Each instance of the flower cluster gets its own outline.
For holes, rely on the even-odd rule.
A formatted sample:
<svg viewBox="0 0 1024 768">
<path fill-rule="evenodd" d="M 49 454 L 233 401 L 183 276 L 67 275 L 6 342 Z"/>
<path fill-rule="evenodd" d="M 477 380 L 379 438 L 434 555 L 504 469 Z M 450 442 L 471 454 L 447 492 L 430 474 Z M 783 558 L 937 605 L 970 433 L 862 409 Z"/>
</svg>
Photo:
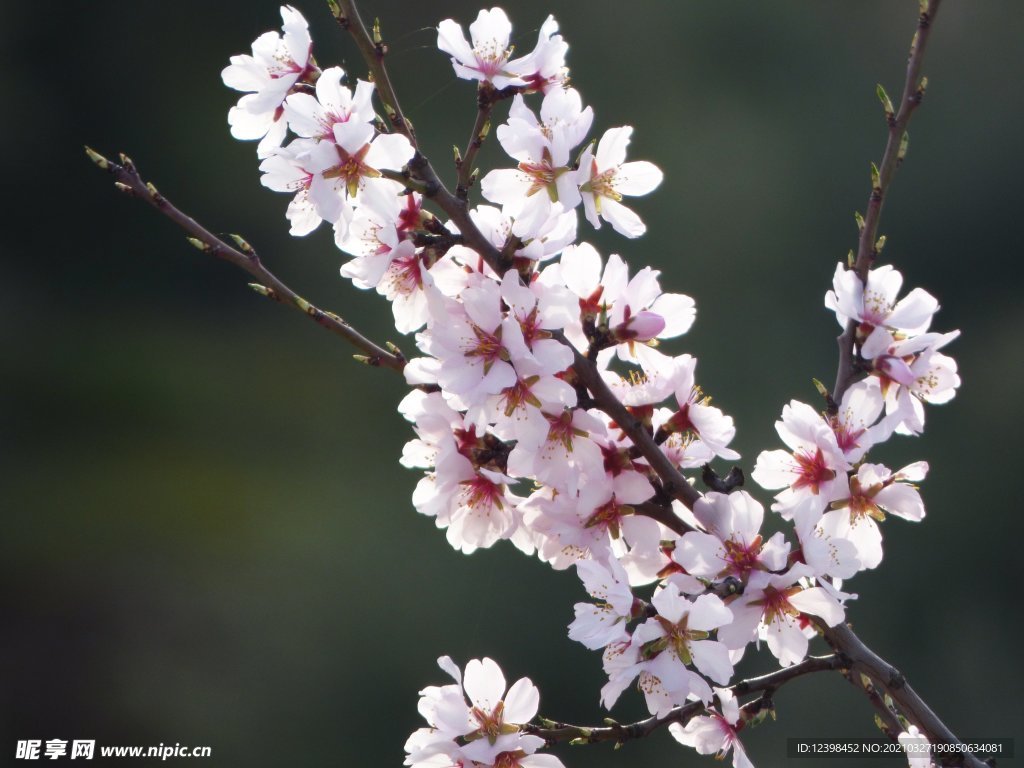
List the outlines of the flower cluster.
<svg viewBox="0 0 1024 768">
<path fill-rule="evenodd" d="M 417 435 L 404 448 L 401 464 L 424 472 L 411 499 L 417 511 L 432 518 L 453 547 L 467 554 L 504 540 L 560 571 L 573 567 L 593 601 L 577 603 L 568 636 L 601 654 L 607 680 L 599 696 L 608 709 L 635 683 L 654 716 L 699 700 L 705 713 L 673 728 L 675 738 L 705 754 L 732 750 L 734 766 L 751 765 L 736 735 L 750 720 L 729 688 L 735 666 L 751 644 L 764 643 L 782 668 L 800 663 L 814 635 L 843 621 L 847 599 L 841 582 L 882 560 L 880 523 L 887 514 L 920 521 L 925 510 L 916 486 L 929 468 L 920 461 L 896 471 L 866 460 L 868 452 L 894 434 L 918 434 L 924 427 L 923 403 L 945 403 L 959 385 L 954 362 L 938 350 L 958 335 L 927 332 L 938 302 L 920 288 L 898 301 L 902 277 L 890 267 L 877 267 L 865 279 L 840 264 L 825 302 L 855 334 L 858 379 L 824 410 L 793 400 L 776 426 L 787 448 L 759 455 L 752 478 L 777 494 L 772 508 L 794 533 L 763 531 L 765 509 L 748 491 L 719 487 L 683 505 L 676 479 L 717 459 L 735 460 L 733 422 L 695 382 L 696 358 L 663 351 L 660 343 L 686 334 L 696 317 L 694 300 L 681 293 L 663 291 L 658 270 L 602 254 L 579 237 L 579 210 L 594 229 L 604 222 L 629 239 L 643 234 L 646 226 L 622 198 L 647 194 L 661 184 L 662 172 L 650 162 L 625 160 L 632 127 L 612 127 L 590 142 L 595 113 L 569 84 L 565 43 L 553 18 L 546 19 L 531 53 L 513 57 L 510 21 L 501 9 L 482 10 L 466 34 L 453 19 L 439 23 L 437 41 L 459 77 L 477 82 L 478 104 L 510 101 L 507 118 L 494 133 L 511 162 L 482 176 L 478 189 L 487 203 L 465 208 L 457 223 L 430 209 L 437 190 L 416 177 L 413 133 L 392 130 L 375 115 L 373 82 L 349 83 L 341 67 L 317 68 L 302 15 L 285 6 L 283 36 L 268 32 L 224 71 L 225 84 L 247 93 L 228 116 L 235 136 L 258 140 L 264 186 L 294 195 L 286 213 L 294 235 L 306 235 L 326 220 L 347 260 L 340 273 L 362 289 L 374 289 L 391 302 L 398 331 L 414 334 L 419 355 L 403 367 L 411 391 L 398 407 Z M 438 663 L 456 682 L 422 690 L 419 709 L 427 723 L 406 744 L 408 766 L 560 768 L 557 758 L 535 754 L 545 741 L 522 728 L 537 715 L 538 691 L 525 677 L 508 689 L 495 661 L 469 661 L 464 674 L 446 656 Z M 619 410 L 599 401 L 598 390 L 610 392 Z"/>
<path fill-rule="evenodd" d="M 903 276 L 889 265 L 868 271 L 866 283 L 840 263 L 824 304 L 835 312 L 840 325 L 854 327 L 857 364 L 868 376 L 849 387 L 833 412 L 818 412 L 811 406 L 795 400 L 785 407 L 775 429 L 789 449 L 764 451 L 758 457 L 752 477 L 764 488 L 778 491 L 773 509 L 794 522 L 803 550 L 803 559 L 833 578 L 848 578 L 860 570 L 875 568 L 882 560 L 882 539 L 879 524 L 888 513 L 914 522 L 924 518 L 924 505 L 915 484 L 926 477 L 929 464 L 919 460 L 895 472 L 881 464 L 867 463 L 868 452 L 895 434 L 920 434 L 924 424 L 924 403 L 943 403 L 951 400 L 960 382 L 953 359 L 937 351 L 959 335 L 958 331 L 942 334 L 927 331 L 939 303 L 919 287 L 897 302 Z"/>
</svg>

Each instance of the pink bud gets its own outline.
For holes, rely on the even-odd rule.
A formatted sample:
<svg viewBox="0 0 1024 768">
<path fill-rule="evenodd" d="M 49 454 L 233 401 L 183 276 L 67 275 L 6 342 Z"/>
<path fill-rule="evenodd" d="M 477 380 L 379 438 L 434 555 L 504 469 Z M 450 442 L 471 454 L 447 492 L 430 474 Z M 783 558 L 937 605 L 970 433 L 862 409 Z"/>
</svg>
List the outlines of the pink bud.
<svg viewBox="0 0 1024 768">
<path fill-rule="evenodd" d="M 875 367 L 890 379 L 904 386 L 909 386 L 915 381 L 916 377 L 906 362 L 901 358 L 889 355 L 885 355 L 878 357 L 875 361 Z"/>
<path fill-rule="evenodd" d="M 664 319 L 661 315 L 648 311 L 642 311 L 615 329 L 616 337 L 623 340 L 648 341 L 654 338 L 664 330 L 666 324 Z"/>
</svg>

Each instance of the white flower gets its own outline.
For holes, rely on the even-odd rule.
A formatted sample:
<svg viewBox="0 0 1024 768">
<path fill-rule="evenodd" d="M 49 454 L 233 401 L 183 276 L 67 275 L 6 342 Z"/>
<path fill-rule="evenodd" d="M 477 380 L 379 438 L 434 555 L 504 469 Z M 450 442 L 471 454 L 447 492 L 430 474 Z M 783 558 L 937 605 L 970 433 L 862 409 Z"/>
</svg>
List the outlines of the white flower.
<svg viewBox="0 0 1024 768">
<path fill-rule="evenodd" d="M 633 128 L 626 126 L 607 130 L 602 137 L 595 152 L 592 146 L 588 146 L 581 157 L 576 179 L 583 200 L 586 217 L 595 228 L 600 228 L 600 218 L 606 220 L 619 233 L 630 238 L 640 237 L 647 228 L 636 214 L 621 203 L 623 196 L 639 196 L 648 194 L 661 183 L 664 174 L 653 164 L 646 161 L 625 162 L 626 151 Z"/>
<path fill-rule="evenodd" d="M 340 67 L 333 67 L 323 71 L 316 83 L 316 97 L 306 93 L 296 93 L 289 96 L 284 103 L 284 111 L 290 127 L 295 134 L 302 137 L 334 141 L 334 125 L 351 121 L 369 123 L 376 119 L 372 102 L 374 84 L 359 80 L 354 93 L 340 83 L 346 75 Z"/>
<path fill-rule="evenodd" d="M 611 254 L 602 270 L 601 257 L 589 243 L 566 247 L 562 254 L 559 274 L 569 291 L 579 299 L 580 325 L 566 327 L 567 335 L 577 346 L 586 349 L 588 342 L 584 329 L 598 326 L 614 341 L 621 342 L 615 347 L 619 357 L 630 362 L 638 362 L 638 344 L 655 339 L 673 338 L 688 331 L 695 319 L 696 311 L 693 299 L 682 294 L 662 293 L 658 279 L 660 272 L 644 267 L 630 280 L 628 264 L 616 254 Z"/>
<path fill-rule="evenodd" d="M 731 748 L 733 752 L 733 768 L 754 768 L 738 738 L 737 732 L 742 726 L 739 703 L 728 688 L 715 688 L 714 692 L 719 701 L 720 712 L 712 708 L 707 709 L 709 715 L 693 717 L 685 726 L 675 723 L 669 724 L 669 730 L 673 737 L 682 744 L 693 748 L 702 755 L 715 754 L 715 760 L 722 760 Z"/>
<path fill-rule="evenodd" d="M 677 432 L 691 432 L 716 455 L 728 460 L 734 460 L 741 457 L 737 452 L 727 447 L 735 435 L 736 431 L 732 417 L 725 414 L 717 407 L 710 405 L 710 398 L 704 396 L 702 391 L 696 386 L 694 378 L 696 359 L 688 354 L 675 358 L 675 374 L 673 378 L 673 390 L 680 409 L 662 426 L 666 431 Z"/>
<path fill-rule="evenodd" d="M 567 74 L 564 61 L 568 46 L 557 32 L 558 24 L 550 15 L 540 28 L 537 45 L 531 53 L 517 59 L 510 59 L 513 51 L 510 40 L 512 26 L 504 11 L 498 7 L 487 10 L 483 8 L 469 28 L 472 43 L 467 41 L 462 26 L 450 18 L 439 23 L 437 43 L 439 49 L 449 54 L 456 74 L 459 78 L 489 82 L 498 90 L 511 86 L 520 87 L 525 91 L 547 91 L 553 86 L 563 82 Z"/>
<path fill-rule="evenodd" d="M 887 415 L 896 417 L 899 423 L 895 430 L 901 434 L 918 434 L 924 429 L 924 403 L 941 404 L 951 400 L 960 384 L 956 360 L 937 351 L 959 336 L 959 330 L 944 334 L 928 333 L 909 339 L 899 340 L 883 329 L 876 329 L 865 343 L 863 355 L 873 357 L 875 375 L 879 378 L 885 401 Z"/>
<path fill-rule="evenodd" d="M 467 41 L 462 26 L 450 18 L 439 23 L 437 43 L 439 49 L 451 55 L 453 67 L 458 77 L 489 82 L 499 89 L 512 85 L 525 85 L 525 81 L 513 72 L 506 72 L 505 67 L 512 52 L 510 45 L 511 23 L 503 10 L 497 7 L 490 10 L 482 9 L 469 28 L 472 44 Z"/>
<path fill-rule="evenodd" d="M 526 106 L 522 96 L 516 96 L 511 106 L 508 121 L 497 128 L 497 137 L 504 150 L 519 163 L 517 169 L 495 169 L 481 179 L 481 192 L 487 200 L 502 205 L 505 212 L 516 219 L 512 232 L 524 239 L 534 238 L 553 213 L 573 209 L 581 200 L 574 175 L 569 168 L 571 151 L 583 141 L 589 131 L 593 118 L 593 108 L 584 108 L 578 90 L 557 88 L 550 90 L 543 99 L 539 118 Z M 556 203 L 562 205 L 561 209 L 552 208 Z"/>
<path fill-rule="evenodd" d="M 284 37 L 275 32 L 268 32 L 260 36 L 252 45 L 252 55 L 238 55 L 231 57 L 231 64 L 222 71 L 222 79 L 229 88 L 247 93 L 228 113 L 233 137 L 244 140 L 262 139 L 258 149 L 258 157 L 263 158 L 280 146 L 285 136 L 286 122 L 283 118 L 282 104 L 293 87 L 301 80 L 314 75 L 316 70 L 311 58 L 312 43 L 309 35 L 307 22 L 299 12 L 290 6 L 281 6 Z"/>
<path fill-rule="evenodd" d="M 623 471 L 615 477 L 586 477 L 581 481 L 578 493 L 553 494 L 544 488 L 531 495 L 521 508 L 526 526 L 537 535 L 538 556 L 557 570 L 565 569 L 580 560 L 589 558 L 604 560 L 612 554 L 613 542 L 620 550 L 626 544 L 646 540 L 658 541 L 661 537 L 661 528 L 653 519 L 633 514 L 632 504 L 644 502 L 654 494 L 653 486 L 636 471 Z"/>
<path fill-rule="evenodd" d="M 310 147 L 300 142 L 294 142 L 291 146 L 274 149 L 260 164 L 261 184 L 274 191 L 281 192 L 294 193 L 294 197 L 288 206 L 286 216 L 291 223 L 290 234 L 294 236 L 304 236 L 317 228 L 323 219 L 310 196 L 310 191 L 314 175 L 306 166 L 304 152 Z"/>
<path fill-rule="evenodd" d="M 878 524 L 889 513 L 910 521 L 920 521 L 925 515 L 924 505 L 914 483 L 923 480 L 928 470 L 927 462 L 916 462 L 894 473 L 883 465 L 865 463 L 860 466 L 856 475 L 850 478 L 849 497 L 832 502 L 832 511 L 824 513 L 818 526 L 823 535 L 852 542 L 863 568 L 875 568 L 882 560 L 882 537 Z"/>
<path fill-rule="evenodd" d="M 634 597 L 629 585 L 628 577 L 616 558 L 610 558 L 605 564 L 592 560 L 583 560 L 576 563 L 577 573 L 588 593 L 602 602 L 597 604 L 589 603 L 578 603 L 574 606 L 576 619 L 569 625 L 569 637 L 592 650 L 600 649 L 610 644 L 629 640 L 626 624 L 633 615 Z"/>
<path fill-rule="evenodd" d="M 789 553 L 789 545 L 785 543 L 782 533 L 778 531 L 766 544 L 759 533 L 763 519 L 763 507 L 748 493 L 740 490 L 730 494 L 708 492 L 694 506 L 694 515 L 708 532 L 688 532 L 678 539 L 671 558 L 690 574 L 715 580 L 731 576 L 745 581 L 753 570 L 776 571 L 784 567 Z"/>
<path fill-rule="evenodd" d="M 515 545 L 529 554 L 533 552 L 532 538 L 522 528 L 518 505 L 521 500 L 507 489 L 515 480 L 498 471 L 481 466 L 477 460 L 479 454 L 487 450 L 489 437 L 477 433 L 475 427 L 465 425 L 461 415 L 449 407 L 440 393 L 422 394 L 410 393 L 399 406 L 403 415 L 415 422 L 418 439 L 407 444 L 403 452 L 402 465 L 434 470 L 420 480 L 413 494 L 413 504 L 419 513 L 435 518 L 436 526 L 445 529 L 449 544 L 467 554 L 492 545 L 500 539 L 512 539 Z"/>
<path fill-rule="evenodd" d="M 914 725 L 909 725 L 906 731 L 900 733 L 897 738 L 907 757 L 908 763 L 908 768 L 934 768 L 931 759 L 931 744 L 928 738 Z"/>
<path fill-rule="evenodd" d="M 510 63 L 509 68 L 519 73 L 521 78 L 527 83 L 526 92 L 537 91 L 546 93 L 553 88 L 563 87 L 568 77 L 568 70 L 565 64 L 565 57 L 569 47 L 558 32 L 559 26 L 554 17 L 549 15 L 540 28 L 536 46 L 531 53 Z"/>
<path fill-rule="evenodd" d="M 733 615 L 733 621 L 719 629 L 717 638 L 731 650 L 738 650 L 759 636 L 766 640 L 770 651 L 775 655 L 781 666 L 789 666 L 805 659 L 808 647 L 808 633 L 813 634 L 809 614 L 821 618 L 827 626 L 834 626 L 842 620 L 845 614 L 843 607 L 831 593 L 820 586 L 810 587 L 799 583 L 800 578 L 812 573 L 806 565 L 798 564 L 783 574 L 770 574 L 759 571 L 753 571 L 744 592 L 728 605 Z"/>
<path fill-rule="evenodd" d="M 709 639 L 710 633 L 731 621 L 732 613 L 716 595 L 701 595 L 693 601 L 682 595 L 674 584 L 669 584 L 655 593 L 651 603 L 658 613 L 634 630 L 631 643 L 640 649 L 640 661 L 636 667 L 640 689 L 644 692 L 649 711 L 655 716 L 662 716 L 674 707 L 684 704 L 689 697 L 694 696 L 707 703 L 713 698 L 711 688 L 701 675 L 707 676 L 721 684 L 727 683 L 734 672 L 728 650 L 722 643 Z M 689 669 L 693 665 L 701 674 Z"/>
<path fill-rule="evenodd" d="M 757 483 L 769 490 L 783 488 L 776 496 L 777 503 L 772 507 L 788 519 L 793 508 L 806 498 L 815 498 L 819 510 L 823 510 L 828 503 L 840 497 L 846 490 L 846 472 L 851 466 L 838 444 L 834 431 L 821 415 L 810 406 L 795 400 L 783 408 L 782 420 L 775 423 L 777 432 L 793 452 L 778 450 L 764 451 L 759 455 L 752 476 Z"/>
<path fill-rule="evenodd" d="M 878 421 L 884 407 L 884 399 L 877 378 L 870 377 L 850 386 L 845 392 L 836 414 L 830 419 L 839 446 L 848 461 L 852 464 L 859 462 L 875 444 L 886 441 L 897 425 L 896 420 L 889 418 Z"/>
<path fill-rule="evenodd" d="M 548 423 L 547 433 L 539 443 L 523 439 L 517 442 L 508 457 L 508 472 L 513 476 L 534 479 L 563 493 L 576 494 L 582 475 L 595 475 L 602 469 L 603 455 L 600 448 L 590 435 L 603 429 L 601 422 L 583 409 L 562 409 L 557 415 L 546 412 L 543 414 Z"/>
<path fill-rule="evenodd" d="M 430 726 L 430 730 L 416 731 L 405 746 L 410 756 L 406 765 L 460 765 L 459 757 L 480 764 L 521 765 L 530 767 L 528 762 L 506 762 L 520 754 L 530 755 L 545 744 L 540 737 L 520 733 L 521 725 L 528 723 L 536 716 L 539 705 L 539 691 L 528 678 L 521 678 L 506 691 L 505 677 L 496 662 L 488 658 L 469 660 L 463 675 L 451 659 L 446 656 L 438 659 L 438 665 L 454 679 L 455 685 L 429 686 L 420 692 L 419 710 Z M 438 753 L 451 762 L 429 762 L 429 758 Z M 541 761 L 533 764 L 542 768 L 551 763 Z M 506 752 L 509 756 L 503 761 L 497 759 Z"/>
<path fill-rule="evenodd" d="M 317 141 L 303 156 L 306 166 L 313 174 L 309 192 L 311 199 L 322 219 L 335 223 L 343 216 L 351 220 L 351 207 L 362 195 L 398 195 L 401 191 L 401 185 L 381 177 L 381 169 L 399 170 L 413 156 L 414 150 L 407 137 L 397 134 L 376 135 L 372 126 L 363 122 L 349 121 L 333 123 L 333 141 Z M 336 236 L 345 236 L 336 230 Z"/>
<path fill-rule="evenodd" d="M 862 325 L 862 336 L 866 336 L 875 327 L 880 327 L 909 336 L 917 335 L 927 330 L 933 316 L 939 307 L 936 299 L 921 288 L 915 288 L 903 300 L 896 301 L 903 282 L 903 276 L 890 265 L 884 265 L 869 271 L 866 286 L 855 272 L 838 263 L 833 280 L 833 290 L 826 293 L 825 306 L 835 311 L 839 324 L 845 327 L 852 318 Z"/>
</svg>

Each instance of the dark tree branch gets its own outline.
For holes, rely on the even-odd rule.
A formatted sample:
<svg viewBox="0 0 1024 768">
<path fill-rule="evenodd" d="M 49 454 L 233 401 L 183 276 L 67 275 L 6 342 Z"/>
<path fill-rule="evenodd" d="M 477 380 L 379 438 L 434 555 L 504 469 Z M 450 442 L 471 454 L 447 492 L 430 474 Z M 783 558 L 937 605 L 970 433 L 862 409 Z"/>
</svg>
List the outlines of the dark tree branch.
<svg viewBox="0 0 1024 768">
<path fill-rule="evenodd" d="M 667 493 L 691 508 L 702 496 L 672 463 L 655 441 L 654 437 L 626 408 L 617 398 L 602 377 L 595 363 L 574 348 L 574 369 L 591 394 L 597 407 L 614 420 L 618 427 L 625 432 L 663 482 Z M 564 337 L 555 334 L 567 344 Z"/>
<path fill-rule="evenodd" d="M 862 673 L 870 677 L 878 688 L 892 699 L 903 715 L 934 743 L 961 745 L 960 741 L 910 685 L 903 674 L 873 651 L 844 623 L 832 628 L 823 628 L 824 637 L 834 650 L 848 662 L 851 671 Z M 976 768 L 985 768 L 987 764 L 970 753 L 961 753 L 955 763 Z"/>
<path fill-rule="evenodd" d="M 238 247 L 234 247 L 212 233 L 189 216 L 178 209 L 151 184 L 143 181 L 134 164 L 127 156 L 121 155 L 121 165 L 87 148 L 87 154 L 99 167 L 111 173 L 115 178 L 118 189 L 149 204 L 188 233 L 190 242 L 200 250 L 222 259 L 244 270 L 259 282 L 252 285 L 257 292 L 282 304 L 296 308 L 315 322 L 346 340 L 364 353 L 356 357 L 369 365 L 390 368 L 401 373 L 405 365 L 405 359 L 394 346 L 392 351 L 382 348 L 368 339 L 335 313 L 322 310 L 297 294 L 267 269 L 251 246 L 239 237 L 234 238 Z"/>
<path fill-rule="evenodd" d="M 635 513 L 655 520 L 681 536 L 686 533 L 695 530 L 675 514 L 671 507 L 654 502 L 645 502 L 629 505 L 634 509 Z"/>
</svg>

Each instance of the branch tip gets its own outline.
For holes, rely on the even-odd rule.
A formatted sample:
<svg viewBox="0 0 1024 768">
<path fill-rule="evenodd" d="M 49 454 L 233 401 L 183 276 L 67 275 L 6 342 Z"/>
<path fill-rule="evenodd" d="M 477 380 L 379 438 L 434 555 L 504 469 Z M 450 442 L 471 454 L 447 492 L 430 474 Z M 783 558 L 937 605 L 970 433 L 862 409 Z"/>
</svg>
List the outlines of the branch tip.
<svg viewBox="0 0 1024 768">
<path fill-rule="evenodd" d="M 103 170 L 110 170 L 110 163 L 107 158 L 97 152 L 88 146 L 84 147 L 86 153 L 90 160 Z"/>
</svg>

